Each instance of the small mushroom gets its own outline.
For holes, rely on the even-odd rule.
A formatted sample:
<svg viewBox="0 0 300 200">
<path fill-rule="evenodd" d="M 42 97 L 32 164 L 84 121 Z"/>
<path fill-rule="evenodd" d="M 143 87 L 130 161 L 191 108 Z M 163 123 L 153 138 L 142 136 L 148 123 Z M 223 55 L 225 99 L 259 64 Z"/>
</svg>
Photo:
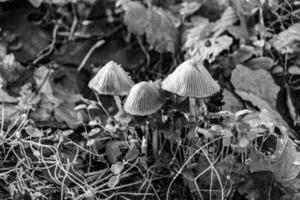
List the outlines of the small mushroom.
<svg viewBox="0 0 300 200">
<path fill-rule="evenodd" d="M 124 105 L 124 110 L 128 113 L 138 116 L 144 116 L 152 114 L 156 112 L 163 106 L 164 102 L 164 101 L 156 84 L 152 82 L 140 82 L 132 87 Z M 158 156 L 158 131 L 156 128 L 153 132 L 152 140 L 152 144 L 153 154 L 156 159 Z M 145 131 L 148 131 L 148 127 L 147 130 Z"/>
<path fill-rule="evenodd" d="M 190 110 L 190 114 L 194 116 L 200 113 L 195 101 L 196 99 L 200 99 L 201 106 L 204 110 L 204 116 L 208 112 L 205 104 L 204 99 L 211 96 L 220 90 L 220 86 L 212 77 L 205 67 L 201 63 L 197 63 L 194 59 L 189 59 L 181 64 L 167 77 L 162 81 L 162 89 L 178 95 L 185 97 L 189 97 Z"/>
<path fill-rule="evenodd" d="M 141 82 L 133 86 L 129 93 L 124 105 L 124 110 L 128 113 L 133 114 L 131 115 L 144 116 L 149 115 L 154 113 L 157 111 L 163 106 L 164 102 L 160 93 L 160 92 L 156 86 L 151 82 Z"/>
<path fill-rule="evenodd" d="M 93 79 L 89 82 L 88 86 L 99 94 L 104 95 L 111 95 L 113 96 L 118 108 L 120 113 L 117 115 L 122 115 L 124 112 L 121 100 L 119 96 L 126 96 L 129 92 L 134 83 L 131 79 L 127 72 L 119 65 L 113 61 L 109 61 L 106 65 L 99 70 Z"/>
</svg>

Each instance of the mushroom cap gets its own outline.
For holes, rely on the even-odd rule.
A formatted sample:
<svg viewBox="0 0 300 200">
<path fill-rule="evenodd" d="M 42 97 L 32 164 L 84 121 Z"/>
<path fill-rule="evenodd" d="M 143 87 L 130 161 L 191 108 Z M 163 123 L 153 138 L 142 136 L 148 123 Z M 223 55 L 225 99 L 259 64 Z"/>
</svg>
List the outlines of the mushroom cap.
<svg viewBox="0 0 300 200">
<path fill-rule="evenodd" d="M 119 65 L 115 62 L 114 61 L 110 61 L 104 65 L 97 73 L 88 84 L 88 87 L 94 90 L 98 93 L 104 95 L 113 95 L 124 96 L 128 94 L 131 88 L 134 84 L 127 72 Z"/>
<path fill-rule="evenodd" d="M 207 70 L 202 64 L 198 63 L 194 60 L 191 59 L 186 61 L 181 64 L 167 77 L 163 80 L 162 85 L 162 89 L 176 94 L 182 96 L 186 97 L 203 98 L 211 96 L 220 90 L 219 84 L 215 81 Z"/>
<path fill-rule="evenodd" d="M 133 86 L 130 91 L 129 95 L 128 95 L 124 105 L 124 110 L 128 113 L 132 114 L 133 115 L 143 116 L 155 113 L 157 111 L 163 106 L 164 102 L 159 90 L 152 82 L 147 82 L 143 81 Z"/>
</svg>

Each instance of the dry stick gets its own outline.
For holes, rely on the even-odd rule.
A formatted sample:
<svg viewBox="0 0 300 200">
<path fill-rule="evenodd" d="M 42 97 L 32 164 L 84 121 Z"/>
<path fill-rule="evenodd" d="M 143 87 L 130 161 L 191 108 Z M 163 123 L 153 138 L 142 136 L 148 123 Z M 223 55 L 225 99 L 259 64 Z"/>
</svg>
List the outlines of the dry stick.
<svg viewBox="0 0 300 200">
<path fill-rule="evenodd" d="M 74 33 L 78 23 L 78 19 L 76 11 L 76 7 L 74 3 L 72 5 L 71 3 L 73 16 L 73 21 L 71 26 L 70 33 L 68 38 L 69 40 L 73 40 L 74 38 Z"/>
<path fill-rule="evenodd" d="M 54 27 L 52 35 L 52 40 L 49 46 L 47 47 L 48 51 L 47 51 L 43 54 L 42 54 L 35 59 L 32 63 L 32 64 L 36 64 L 37 63 L 44 58 L 51 54 L 55 46 L 55 44 L 56 42 L 58 29 L 61 23 L 61 20 L 59 20 L 57 24 Z"/>
<path fill-rule="evenodd" d="M 105 42 L 104 40 L 100 40 L 96 42 L 90 49 L 86 55 L 77 69 L 77 71 L 81 71 L 81 70 L 85 65 L 92 53 L 98 48 L 102 46 Z"/>
</svg>

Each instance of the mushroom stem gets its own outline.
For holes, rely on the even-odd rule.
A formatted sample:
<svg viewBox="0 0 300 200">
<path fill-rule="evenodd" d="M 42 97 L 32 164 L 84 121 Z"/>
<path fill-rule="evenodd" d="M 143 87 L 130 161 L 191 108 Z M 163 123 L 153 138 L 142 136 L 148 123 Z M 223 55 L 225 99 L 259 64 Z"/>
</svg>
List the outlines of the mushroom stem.
<svg viewBox="0 0 300 200">
<path fill-rule="evenodd" d="M 200 101 L 200 107 L 202 112 L 203 110 L 203 115 L 206 116 L 208 112 L 207 106 L 204 98 L 201 98 Z"/>
<path fill-rule="evenodd" d="M 111 116 L 105 108 L 102 103 L 100 99 L 98 94 L 96 94 L 98 93 L 93 90 L 94 93 L 96 97 L 97 101 L 98 104 L 109 118 L 111 118 Z"/>
<path fill-rule="evenodd" d="M 158 158 L 158 130 L 156 127 L 153 131 L 152 136 L 152 145 L 153 155 L 156 161 Z"/>
<path fill-rule="evenodd" d="M 124 109 L 123 109 L 121 100 L 119 96 L 115 95 L 113 95 L 115 101 L 119 110 L 119 111 L 124 112 Z"/>
<path fill-rule="evenodd" d="M 191 97 L 189 97 L 189 107 L 190 113 L 192 116 L 196 116 L 196 115 L 200 113 L 196 111 L 199 109 L 197 108 L 195 98 Z"/>
</svg>

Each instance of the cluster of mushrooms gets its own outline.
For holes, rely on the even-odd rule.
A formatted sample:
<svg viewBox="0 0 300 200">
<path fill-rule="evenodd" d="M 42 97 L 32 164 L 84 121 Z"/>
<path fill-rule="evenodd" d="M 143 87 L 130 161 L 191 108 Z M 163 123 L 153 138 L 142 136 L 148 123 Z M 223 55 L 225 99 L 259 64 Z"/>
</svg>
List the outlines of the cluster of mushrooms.
<svg viewBox="0 0 300 200">
<path fill-rule="evenodd" d="M 185 61 L 181 64 L 168 76 L 160 84 L 156 84 L 152 81 L 148 82 L 144 81 L 134 84 L 131 78 L 125 70 L 119 65 L 113 61 L 108 62 L 105 66 L 101 68 L 89 83 L 88 87 L 101 95 L 112 95 L 114 98 L 118 107 L 119 111 L 114 117 L 117 120 L 122 120 L 120 119 L 128 114 L 136 116 L 146 116 L 154 113 L 161 109 L 164 104 L 165 100 L 160 91 L 167 91 L 179 96 L 189 98 L 189 103 L 190 107 L 189 110 L 191 115 L 194 116 L 199 115 L 201 106 L 205 115 L 207 111 L 205 103 L 205 99 L 220 91 L 220 86 L 212 77 L 205 67 L 200 63 L 192 59 Z M 127 96 L 123 106 L 120 96 Z M 196 100 L 200 102 L 200 107 L 196 104 Z"/>
<path fill-rule="evenodd" d="M 181 64 L 167 77 L 160 83 L 150 81 L 150 82 L 143 81 L 136 84 L 135 85 L 128 73 L 116 63 L 112 61 L 108 62 L 105 66 L 101 68 L 90 82 L 88 86 L 98 94 L 103 95 L 112 95 L 114 98 L 119 111 L 114 117 L 117 122 L 124 123 L 129 123 L 131 119 L 130 115 L 137 116 L 144 116 L 153 114 L 162 108 L 165 102 L 164 94 L 163 96 L 161 91 L 167 91 L 179 96 L 189 98 L 189 111 L 191 116 L 198 116 L 202 107 L 202 114 L 206 115 L 207 111 L 205 101 L 206 98 L 211 96 L 220 90 L 219 84 L 214 80 L 210 74 L 202 64 L 192 59 L 190 59 Z M 158 158 L 158 131 L 154 130 L 152 137 L 152 148 L 154 157 Z M 123 106 L 120 96 L 127 96 Z M 200 107 L 196 103 L 196 99 L 200 103 Z"/>
</svg>

